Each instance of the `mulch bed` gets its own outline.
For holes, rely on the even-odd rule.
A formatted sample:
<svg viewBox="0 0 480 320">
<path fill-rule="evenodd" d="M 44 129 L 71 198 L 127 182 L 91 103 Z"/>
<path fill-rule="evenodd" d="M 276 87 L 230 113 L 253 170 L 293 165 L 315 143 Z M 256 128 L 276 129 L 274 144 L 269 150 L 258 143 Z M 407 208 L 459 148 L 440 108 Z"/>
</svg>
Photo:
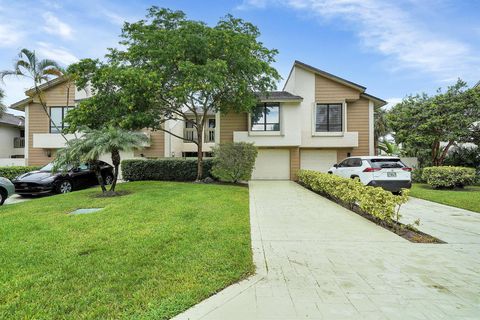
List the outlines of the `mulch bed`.
<svg viewBox="0 0 480 320">
<path fill-rule="evenodd" d="M 315 191 L 311 189 L 300 183 L 299 184 L 308 189 L 332 201 L 357 214 L 385 229 L 394 233 L 411 242 L 416 243 L 427 243 L 442 244 L 447 243 L 435 237 L 420 231 L 411 226 L 400 223 L 395 221 L 389 222 L 379 219 L 366 212 L 362 210 L 356 205 L 352 207 L 352 206 L 341 201 L 327 194 Z"/>
</svg>

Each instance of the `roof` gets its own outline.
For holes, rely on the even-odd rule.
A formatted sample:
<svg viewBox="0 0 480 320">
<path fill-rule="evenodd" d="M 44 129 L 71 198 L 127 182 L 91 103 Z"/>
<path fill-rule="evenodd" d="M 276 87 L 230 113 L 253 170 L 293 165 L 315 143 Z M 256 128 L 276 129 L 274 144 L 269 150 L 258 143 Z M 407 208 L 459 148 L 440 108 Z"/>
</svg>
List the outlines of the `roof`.
<svg viewBox="0 0 480 320">
<path fill-rule="evenodd" d="M 261 101 L 270 101 L 274 102 L 291 101 L 302 101 L 303 99 L 301 96 L 295 95 L 286 91 L 270 91 L 265 94 L 259 94 L 258 96 Z"/>
<path fill-rule="evenodd" d="M 2 113 L 4 114 L 0 116 L 0 124 L 4 124 L 19 127 L 24 127 L 24 119 L 23 117 L 19 117 L 8 113 Z"/>
<path fill-rule="evenodd" d="M 473 86 L 476 87 L 480 87 L 480 81 L 479 81 Z"/>
<path fill-rule="evenodd" d="M 27 105 L 31 102 L 33 101 L 33 96 L 34 96 L 36 92 L 35 88 L 31 88 L 24 92 L 28 97 L 9 106 L 9 108 L 22 110 Z M 39 91 L 45 90 L 67 81 L 67 78 L 63 77 L 57 77 L 38 86 Z"/>
<path fill-rule="evenodd" d="M 366 87 L 345 79 L 332 74 L 325 71 L 312 66 L 297 60 L 295 60 L 294 64 L 290 72 L 290 74 L 295 66 L 299 67 L 320 75 L 336 82 L 357 90 L 361 92 L 361 96 L 373 101 L 374 101 L 376 107 L 380 107 L 386 105 L 387 101 L 369 94 L 365 93 Z"/>
<path fill-rule="evenodd" d="M 325 77 L 353 88 L 363 92 L 364 91 L 366 90 L 366 87 L 360 85 L 340 77 L 336 76 L 332 74 L 304 63 L 297 60 L 296 61 L 295 59 L 294 66 L 298 66 L 311 71 L 318 74 L 325 76 Z"/>
</svg>

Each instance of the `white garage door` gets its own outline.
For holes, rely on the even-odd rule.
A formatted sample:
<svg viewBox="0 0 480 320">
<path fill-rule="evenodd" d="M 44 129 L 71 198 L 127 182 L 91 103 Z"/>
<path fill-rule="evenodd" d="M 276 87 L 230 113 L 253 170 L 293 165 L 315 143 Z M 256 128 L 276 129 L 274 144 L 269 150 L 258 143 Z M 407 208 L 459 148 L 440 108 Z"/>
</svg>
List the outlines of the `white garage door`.
<svg viewBox="0 0 480 320">
<path fill-rule="evenodd" d="M 279 149 L 259 149 L 254 169 L 252 175 L 252 179 L 261 180 L 286 180 L 290 179 L 290 155 L 289 150 Z"/>
<path fill-rule="evenodd" d="M 300 168 L 302 169 L 313 170 L 323 172 L 327 172 L 329 168 L 333 166 L 333 164 L 337 163 L 337 152 L 334 150 L 300 150 Z"/>
</svg>

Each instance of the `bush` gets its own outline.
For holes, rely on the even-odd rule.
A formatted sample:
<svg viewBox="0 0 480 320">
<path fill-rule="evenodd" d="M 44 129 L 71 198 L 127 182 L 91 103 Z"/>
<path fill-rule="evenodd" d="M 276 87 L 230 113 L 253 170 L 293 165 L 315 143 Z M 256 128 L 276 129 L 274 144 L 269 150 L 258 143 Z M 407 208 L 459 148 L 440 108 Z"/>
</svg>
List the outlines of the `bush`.
<svg viewBox="0 0 480 320">
<path fill-rule="evenodd" d="M 151 180 L 174 181 L 193 181 L 196 179 L 197 171 L 197 159 L 173 159 L 146 160 L 140 159 L 122 160 L 122 175 L 124 180 L 132 181 Z M 213 162 L 212 159 L 203 159 L 203 178 L 211 176 L 211 170 Z"/>
<path fill-rule="evenodd" d="M 369 214 L 383 221 L 390 222 L 398 219 L 398 212 L 397 208 L 408 200 L 408 191 L 403 189 L 402 196 L 395 196 L 390 192 L 378 187 L 365 186 L 357 179 L 349 179 L 330 174 L 322 173 L 316 171 L 306 170 L 300 170 L 298 176 L 300 182 L 308 188 L 314 191 L 329 197 L 353 209 L 357 207 L 365 213 Z"/>
<path fill-rule="evenodd" d="M 423 169 L 418 168 L 414 168 L 411 173 L 411 176 L 412 182 L 419 183 L 426 183 L 426 182 L 423 177 Z"/>
<path fill-rule="evenodd" d="M 214 161 L 212 169 L 212 175 L 223 181 L 232 182 L 236 183 L 241 180 L 246 181 L 250 179 L 258 152 L 255 146 L 250 143 L 241 142 L 237 143 L 233 142 L 223 143 L 213 149 L 214 155 Z"/>
<path fill-rule="evenodd" d="M 6 167 L 0 167 L 0 177 L 4 177 L 9 179 L 12 180 L 16 177 L 22 174 L 40 169 L 40 167 L 36 166 L 8 166 Z"/>
<path fill-rule="evenodd" d="M 459 167 L 449 166 L 440 166 L 438 167 L 427 167 L 423 169 L 423 173 L 422 177 L 428 184 L 434 188 L 453 188 L 457 187 L 462 188 L 465 186 L 475 183 L 476 173 L 474 168 Z"/>
</svg>

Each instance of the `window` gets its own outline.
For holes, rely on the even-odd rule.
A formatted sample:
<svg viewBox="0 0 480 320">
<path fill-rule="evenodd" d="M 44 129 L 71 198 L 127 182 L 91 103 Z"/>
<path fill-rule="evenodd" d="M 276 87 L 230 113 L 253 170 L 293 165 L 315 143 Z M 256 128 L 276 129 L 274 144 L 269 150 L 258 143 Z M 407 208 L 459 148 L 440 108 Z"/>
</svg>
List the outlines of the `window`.
<svg viewBox="0 0 480 320">
<path fill-rule="evenodd" d="M 280 107 L 278 103 L 263 103 L 256 106 L 252 112 L 251 117 L 251 131 L 280 131 Z"/>
<path fill-rule="evenodd" d="M 315 112 L 315 132 L 342 132 L 343 123 L 342 122 L 342 104 L 317 104 Z"/>
<path fill-rule="evenodd" d="M 401 161 L 399 158 L 378 158 L 374 159 L 371 159 L 370 161 L 372 168 L 401 168 L 406 167 Z"/>
<path fill-rule="evenodd" d="M 214 118 L 210 118 L 212 119 L 208 119 L 208 128 L 215 128 L 216 124 L 216 122 Z"/>
<path fill-rule="evenodd" d="M 73 107 L 50 107 L 50 115 L 51 119 L 50 126 L 50 133 L 60 133 L 63 129 L 68 128 L 68 124 L 64 122 L 64 120 L 69 110 L 73 109 Z"/>
</svg>

